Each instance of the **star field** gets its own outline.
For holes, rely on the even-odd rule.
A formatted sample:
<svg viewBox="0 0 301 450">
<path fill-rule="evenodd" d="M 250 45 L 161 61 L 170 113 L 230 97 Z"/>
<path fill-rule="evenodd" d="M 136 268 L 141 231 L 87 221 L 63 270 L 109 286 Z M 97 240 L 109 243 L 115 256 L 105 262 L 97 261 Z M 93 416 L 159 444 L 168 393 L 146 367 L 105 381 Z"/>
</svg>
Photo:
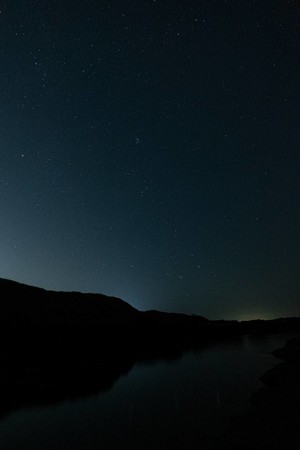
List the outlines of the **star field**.
<svg viewBox="0 0 301 450">
<path fill-rule="evenodd" d="M 1 4 L 0 19 L 1 100 L 0 105 L 0 201 L 2 214 L 0 220 L 0 276 L 50 289 L 98 292 L 121 297 L 140 309 L 157 309 L 199 314 L 212 318 L 265 318 L 298 315 L 299 293 L 299 7 L 296 1 L 194 1 L 172 0 L 82 2 L 34 0 L 13 0 Z"/>
</svg>

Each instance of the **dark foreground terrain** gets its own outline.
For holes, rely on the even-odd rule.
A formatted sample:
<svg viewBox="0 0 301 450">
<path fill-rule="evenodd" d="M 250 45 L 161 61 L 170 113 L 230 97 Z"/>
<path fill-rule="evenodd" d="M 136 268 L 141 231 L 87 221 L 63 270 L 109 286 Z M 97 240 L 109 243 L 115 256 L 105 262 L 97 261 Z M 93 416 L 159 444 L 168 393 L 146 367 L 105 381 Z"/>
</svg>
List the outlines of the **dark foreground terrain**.
<svg viewBox="0 0 301 450">
<path fill-rule="evenodd" d="M 300 342 L 298 337 L 288 341 L 285 347 L 274 351 L 272 354 L 283 361 L 262 376 L 263 387 L 251 396 L 249 410 L 244 416 L 231 418 L 225 428 L 225 432 L 218 438 L 214 448 L 218 450 L 271 450 L 298 450 L 300 446 Z"/>
<path fill-rule="evenodd" d="M 214 341 L 222 341 L 248 334 L 264 334 L 288 332 L 299 334 L 299 318 L 278 319 L 269 321 L 258 320 L 245 322 L 229 321 L 209 321 L 203 317 L 153 311 L 142 312 L 120 299 L 97 294 L 83 294 L 75 292 L 52 292 L 7 280 L 0 279 L 0 394 L 1 398 L 0 415 L 4 416 L 18 408 L 43 404 L 54 404 L 62 401 L 96 394 L 111 387 L 118 378 L 129 371 L 138 360 L 177 359 L 187 350 L 200 350 Z M 217 442 L 217 448 L 238 449 L 296 448 L 296 439 L 299 428 L 299 357 L 296 341 L 276 354 L 285 361 L 262 378 L 266 387 L 252 397 L 252 412 L 244 418 L 235 419 L 229 424 L 221 441 Z"/>
</svg>

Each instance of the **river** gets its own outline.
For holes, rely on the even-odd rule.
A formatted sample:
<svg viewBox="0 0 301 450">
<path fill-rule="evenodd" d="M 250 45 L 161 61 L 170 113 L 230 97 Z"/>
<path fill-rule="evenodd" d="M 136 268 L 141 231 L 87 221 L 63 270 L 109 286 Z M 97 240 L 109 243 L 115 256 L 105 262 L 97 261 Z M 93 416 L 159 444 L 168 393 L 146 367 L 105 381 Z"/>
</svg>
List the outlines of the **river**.
<svg viewBox="0 0 301 450">
<path fill-rule="evenodd" d="M 152 362 L 136 363 L 132 369 L 116 381 L 112 388 L 95 396 L 74 401 L 70 400 L 54 406 L 42 406 L 18 410 L 5 417 L 0 423 L 0 450 L 94 450 L 98 449 L 111 450 L 154 450 L 210 448 L 210 444 L 221 429 L 227 417 L 240 414 L 247 410 L 250 395 L 261 386 L 260 376 L 280 361 L 271 355 L 271 351 L 282 346 L 290 336 L 286 334 L 273 335 L 247 336 L 221 343 L 212 344 L 201 351 L 185 353 L 181 358 L 174 360 L 163 360 Z"/>
</svg>

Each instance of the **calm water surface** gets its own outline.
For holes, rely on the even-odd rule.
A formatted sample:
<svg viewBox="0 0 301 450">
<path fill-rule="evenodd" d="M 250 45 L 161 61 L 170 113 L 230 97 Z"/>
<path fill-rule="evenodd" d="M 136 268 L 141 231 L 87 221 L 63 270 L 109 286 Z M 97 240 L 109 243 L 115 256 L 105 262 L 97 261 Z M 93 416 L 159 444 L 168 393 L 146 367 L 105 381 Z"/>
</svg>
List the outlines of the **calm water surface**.
<svg viewBox="0 0 301 450">
<path fill-rule="evenodd" d="M 260 376 L 279 361 L 270 354 L 273 349 L 281 347 L 290 336 L 285 334 L 263 336 L 246 336 L 239 340 L 211 345 L 202 351 L 186 353 L 180 359 L 171 362 L 161 361 L 150 363 L 136 364 L 128 374 L 118 379 L 111 389 L 94 397 L 76 401 L 68 401 L 57 406 L 49 406 L 20 410 L 12 414 L 0 422 L 0 450 L 60 450 L 131 449 L 135 450 L 154 449 L 154 450 L 208 448 L 223 424 L 226 416 L 246 411 L 250 394 L 261 386 Z"/>
</svg>

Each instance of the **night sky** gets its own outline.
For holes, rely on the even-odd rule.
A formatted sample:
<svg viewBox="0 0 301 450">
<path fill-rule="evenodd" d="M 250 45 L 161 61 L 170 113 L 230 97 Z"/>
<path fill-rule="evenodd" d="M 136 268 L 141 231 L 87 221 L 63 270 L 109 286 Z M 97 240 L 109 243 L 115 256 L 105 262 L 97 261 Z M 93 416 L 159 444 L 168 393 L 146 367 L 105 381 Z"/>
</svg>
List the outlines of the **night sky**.
<svg viewBox="0 0 301 450">
<path fill-rule="evenodd" d="M 109 0 L 11 0 L 1 2 L 0 13 L 0 207 L 0 276 L 47 289 L 103 293 L 120 297 L 142 310 L 153 309 L 200 314 L 212 319 L 251 319 L 299 315 L 299 6 L 297 1 L 275 0 L 135 0 L 131 1 Z"/>
</svg>

